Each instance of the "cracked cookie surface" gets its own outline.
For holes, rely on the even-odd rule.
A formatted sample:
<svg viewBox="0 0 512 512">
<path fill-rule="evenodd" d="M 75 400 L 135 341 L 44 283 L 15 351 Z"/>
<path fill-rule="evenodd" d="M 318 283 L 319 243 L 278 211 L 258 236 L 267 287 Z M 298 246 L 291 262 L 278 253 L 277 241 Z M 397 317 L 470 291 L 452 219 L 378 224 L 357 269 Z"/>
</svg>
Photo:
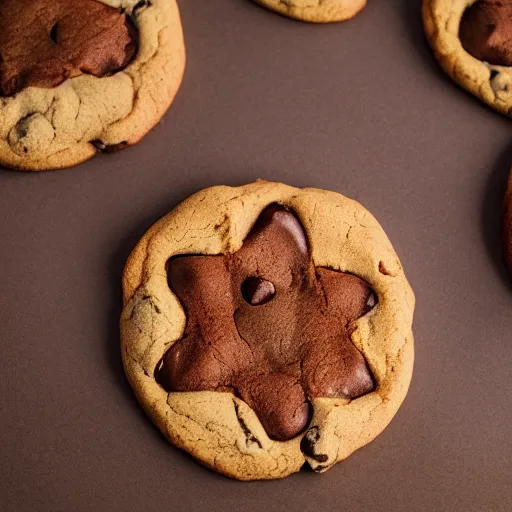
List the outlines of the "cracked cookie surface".
<svg viewBox="0 0 512 512">
<path fill-rule="evenodd" d="M 309 22 L 320 23 L 338 22 L 347 20 L 352 18 L 362 11 L 366 5 L 367 0 L 253 0 L 257 3 L 283 15 L 296 19 Z"/>
<path fill-rule="evenodd" d="M 178 8 L 175 0 L 94 0 L 95 4 L 101 2 L 96 10 L 110 17 L 112 24 L 126 22 L 126 34 L 119 31 L 106 62 L 99 62 L 92 51 L 95 43 L 100 44 L 106 52 L 104 36 L 110 29 L 99 21 L 91 29 L 91 46 L 86 51 L 76 52 L 69 40 L 71 26 L 76 40 L 84 44 L 82 35 L 69 19 L 69 12 L 53 7 L 44 11 L 52 20 L 41 17 L 40 36 L 48 32 L 43 42 L 54 53 L 53 62 L 54 68 L 63 59 L 58 76 L 49 76 L 44 73 L 48 66 L 31 65 L 33 82 L 28 82 L 26 87 L 11 89 L 11 83 L 16 84 L 17 77 L 10 77 L 6 92 L 14 95 L 0 97 L 0 164 L 11 169 L 40 171 L 70 167 L 93 157 L 98 151 L 109 152 L 137 143 L 165 114 L 178 90 L 184 73 L 185 57 L 183 37 Z M 28 67 L 30 61 L 15 51 L 9 54 L 11 59 Z M 10 0 L 6 5 L 25 4 L 25 0 Z M 136 41 L 136 52 L 130 51 L 130 37 Z M 59 0 L 59 4 L 69 6 L 69 0 Z M 119 53 L 117 46 L 126 49 L 125 53 Z M 46 3 L 42 0 L 36 0 L 41 7 Z"/>
<path fill-rule="evenodd" d="M 123 275 L 123 310 L 121 320 L 121 350 L 126 375 L 142 407 L 171 442 L 214 470 L 231 477 L 244 480 L 281 478 L 299 470 L 306 460 L 315 471 L 323 472 L 375 438 L 389 423 L 405 397 L 412 374 L 413 360 L 412 320 L 415 300 L 393 248 L 376 220 L 359 204 L 336 193 L 313 189 L 299 189 L 280 184 L 260 181 L 243 187 L 215 187 L 201 191 L 180 204 L 146 233 L 130 256 Z M 356 314 L 349 333 L 350 342 L 364 357 L 376 385 L 368 393 L 357 397 L 338 395 L 330 397 L 312 396 L 310 400 L 312 412 L 305 430 L 284 442 L 269 437 L 257 414 L 241 397 L 229 391 L 168 391 L 157 381 L 155 372 L 165 354 L 183 338 L 187 327 L 187 313 L 168 283 L 167 265 L 171 258 L 193 254 L 209 257 L 233 255 L 240 250 L 261 214 L 272 204 L 281 205 L 295 213 L 309 241 L 311 260 L 315 267 L 353 275 L 367 283 L 375 293 L 376 300 L 371 302 L 372 310 L 363 316 Z M 263 290 L 261 297 L 266 297 L 272 288 L 258 284 L 251 290 Z M 275 282 L 276 297 L 280 292 L 280 283 Z"/>
<path fill-rule="evenodd" d="M 425 32 L 436 58 L 446 73 L 458 84 L 499 112 L 512 117 L 512 67 L 505 65 L 509 52 L 505 46 L 512 27 L 505 26 L 504 22 L 509 16 L 510 8 L 496 0 L 433 0 L 422 0 L 422 15 Z"/>
</svg>

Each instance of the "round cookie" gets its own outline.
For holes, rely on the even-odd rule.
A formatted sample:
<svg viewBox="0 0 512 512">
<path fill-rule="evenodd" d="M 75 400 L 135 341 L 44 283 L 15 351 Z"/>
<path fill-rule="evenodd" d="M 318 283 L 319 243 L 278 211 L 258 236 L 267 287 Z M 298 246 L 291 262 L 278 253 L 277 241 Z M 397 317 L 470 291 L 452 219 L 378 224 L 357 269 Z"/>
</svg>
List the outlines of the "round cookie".
<svg viewBox="0 0 512 512">
<path fill-rule="evenodd" d="M 502 230 L 503 240 L 503 245 L 505 260 L 511 275 L 512 273 L 512 170 L 509 175 L 508 186 L 504 199 L 503 210 Z"/>
<path fill-rule="evenodd" d="M 440 65 L 453 80 L 496 110 L 508 116 L 512 115 L 512 4 L 501 0 L 422 0 L 422 17 L 427 38 Z"/>
<path fill-rule="evenodd" d="M 175 0 L 8 0 L 0 6 L 0 164 L 11 169 L 39 171 L 71 167 L 92 157 L 98 152 L 111 152 L 136 143 L 158 123 L 171 104 L 179 88 L 184 73 L 185 51 L 179 11 Z"/>
<path fill-rule="evenodd" d="M 254 0 L 259 4 L 288 17 L 308 22 L 321 23 L 338 22 L 347 20 L 352 18 L 362 11 L 366 5 L 367 0 L 265 0 Z"/>
<path fill-rule="evenodd" d="M 314 189 L 298 189 L 283 184 L 259 181 L 242 187 L 213 187 L 196 193 L 151 227 L 130 255 L 123 274 L 123 310 L 121 318 L 121 352 L 126 375 L 142 407 L 171 442 L 217 472 L 242 480 L 282 478 L 299 470 L 305 462 L 321 473 L 374 439 L 392 419 L 407 394 L 413 367 L 413 343 L 412 324 L 415 299 L 394 249 L 377 221 L 358 203 L 333 192 Z"/>
</svg>

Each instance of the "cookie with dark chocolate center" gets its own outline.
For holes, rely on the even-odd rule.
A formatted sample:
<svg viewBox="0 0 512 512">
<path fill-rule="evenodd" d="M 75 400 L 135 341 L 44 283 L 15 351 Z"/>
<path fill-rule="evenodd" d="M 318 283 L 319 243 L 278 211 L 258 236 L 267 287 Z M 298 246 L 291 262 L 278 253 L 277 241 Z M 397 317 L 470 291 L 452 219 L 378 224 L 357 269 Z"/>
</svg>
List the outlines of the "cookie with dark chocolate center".
<svg viewBox="0 0 512 512">
<path fill-rule="evenodd" d="M 449 76 L 457 83 L 496 110 L 508 116 L 512 116 L 512 5 L 511 1 L 495 0 L 422 0 L 422 12 L 425 31 L 436 58 Z"/>
<path fill-rule="evenodd" d="M 216 471 L 243 480 L 279 478 L 299 470 L 306 461 L 317 472 L 325 471 L 379 434 L 394 416 L 405 396 L 412 373 L 413 353 L 412 321 L 414 298 L 395 252 L 378 223 L 361 205 L 335 193 L 311 189 L 300 190 L 277 183 L 258 182 L 240 188 L 216 187 L 196 193 L 151 228 L 130 256 L 123 277 L 124 307 L 121 322 L 123 362 L 129 380 L 142 406 L 170 441 Z"/>
<path fill-rule="evenodd" d="M 48 170 L 73 166 L 95 155 L 98 151 L 110 153 L 136 143 L 161 119 L 170 105 L 181 83 L 185 60 L 183 38 L 176 0 L 6 0 L 0 3 L 0 165 L 18 170 Z"/>
<path fill-rule="evenodd" d="M 96 0 L 6 0 L 0 4 L 0 96 L 11 96 L 28 87 L 53 88 L 69 78 L 86 74 L 103 77 L 124 69 L 136 55 L 138 44 L 138 30 L 126 12 L 106 5 Z"/>
</svg>

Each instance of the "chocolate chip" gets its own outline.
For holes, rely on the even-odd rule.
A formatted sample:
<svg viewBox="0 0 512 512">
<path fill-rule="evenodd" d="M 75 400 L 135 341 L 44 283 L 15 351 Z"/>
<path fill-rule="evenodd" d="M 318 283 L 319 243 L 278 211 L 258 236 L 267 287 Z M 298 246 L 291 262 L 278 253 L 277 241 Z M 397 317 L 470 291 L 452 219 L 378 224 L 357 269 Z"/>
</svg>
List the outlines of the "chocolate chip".
<svg viewBox="0 0 512 512">
<path fill-rule="evenodd" d="M 377 297 L 373 290 L 371 290 L 365 305 L 365 313 L 369 312 L 370 311 L 377 305 L 378 301 Z"/>
<path fill-rule="evenodd" d="M 140 9 L 145 7 L 149 7 L 151 6 L 151 2 L 148 0 L 140 0 L 133 8 L 133 13 L 134 13 Z"/>
<path fill-rule="evenodd" d="M 305 454 L 311 457 L 314 457 L 314 445 L 318 440 L 320 436 L 318 431 L 318 427 L 311 427 L 305 435 L 301 441 L 301 451 Z"/>
<path fill-rule="evenodd" d="M 108 145 L 104 144 L 101 140 L 94 140 L 90 142 L 97 150 L 103 153 L 114 153 L 126 147 L 129 144 L 125 141 L 121 141 L 123 142 L 113 145 Z"/>
<path fill-rule="evenodd" d="M 58 23 L 55 23 L 52 28 L 50 32 L 50 37 L 54 44 L 58 44 Z"/>
<path fill-rule="evenodd" d="M 256 444 L 262 450 L 262 445 L 260 441 L 256 438 L 247 425 L 241 416 L 239 411 L 239 407 L 236 401 L 233 401 L 236 417 L 241 429 L 245 435 L 246 441 L 246 446 L 249 447 L 253 444 Z"/>
<path fill-rule="evenodd" d="M 301 451 L 310 458 L 318 462 L 322 463 L 328 461 L 328 456 L 325 454 L 315 454 L 315 447 L 316 443 L 320 437 L 319 431 L 318 427 L 312 427 L 306 434 L 301 441 Z"/>
<path fill-rule="evenodd" d="M 97 150 L 102 152 L 106 150 L 107 147 L 102 141 L 98 140 L 94 140 L 90 142 Z"/>
<path fill-rule="evenodd" d="M 242 296 L 246 302 L 254 306 L 262 305 L 273 299 L 275 295 L 275 286 L 270 281 L 257 277 L 253 277 L 246 279 L 242 285 Z"/>
</svg>

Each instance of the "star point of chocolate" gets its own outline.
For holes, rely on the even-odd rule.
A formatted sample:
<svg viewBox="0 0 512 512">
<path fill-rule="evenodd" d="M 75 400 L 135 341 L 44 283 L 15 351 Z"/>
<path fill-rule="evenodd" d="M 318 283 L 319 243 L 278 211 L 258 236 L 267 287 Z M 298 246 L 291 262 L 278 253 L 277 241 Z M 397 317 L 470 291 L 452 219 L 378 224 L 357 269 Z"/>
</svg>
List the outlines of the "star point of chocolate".
<svg viewBox="0 0 512 512">
<path fill-rule="evenodd" d="M 126 67 L 136 54 L 138 43 L 138 31 L 127 14 L 96 0 L 3 0 L 0 4 L 0 96 L 11 96 L 28 86 L 35 86 L 48 88 L 57 86 L 66 79 L 85 74 L 89 74 L 99 77 L 106 76 Z"/>
<path fill-rule="evenodd" d="M 280 205 L 271 205 L 263 211 L 240 249 L 236 253 L 214 256 L 190 255 L 171 258 L 168 263 L 168 283 L 180 300 L 188 319 L 183 337 L 167 351 L 154 372 L 157 380 L 167 391 L 231 391 L 245 401 L 256 413 L 270 438 L 277 440 L 288 440 L 303 432 L 311 420 L 311 398 L 320 397 L 354 399 L 374 390 L 373 378 L 363 356 L 350 340 L 351 324 L 375 306 L 376 298 L 368 283 L 353 275 L 313 265 L 307 237 L 299 220 L 292 212 Z"/>
</svg>

